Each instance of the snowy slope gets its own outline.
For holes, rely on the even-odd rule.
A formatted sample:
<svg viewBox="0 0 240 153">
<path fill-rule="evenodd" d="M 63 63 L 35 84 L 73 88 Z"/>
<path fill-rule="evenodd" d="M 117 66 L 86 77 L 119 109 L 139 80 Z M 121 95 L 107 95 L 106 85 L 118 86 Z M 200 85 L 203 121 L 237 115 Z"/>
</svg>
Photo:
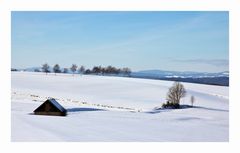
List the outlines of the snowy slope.
<svg viewBox="0 0 240 153">
<path fill-rule="evenodd" d="M 189 104 L 190 95 L 195 95 L 197 107 L 178 110 L 157 110 L 153 109 L 160 106 L 165 100 L 166 93 L 173 82 L 156 80 L 113 77 L 95 76 L 59 74 L 58 75 L 26 72 L 12 72 L 12 140 L 15 141 L 228 141 L 228 113 L 228 87 L 215 86 L 184 83 L 186 89 L 188 94 L 182 101 L 183 104 Z M 68 117 L 37 116 L 29 114 L 44 101 L 48 97 L 55 97 L 68 111 Z"/>
</svg>

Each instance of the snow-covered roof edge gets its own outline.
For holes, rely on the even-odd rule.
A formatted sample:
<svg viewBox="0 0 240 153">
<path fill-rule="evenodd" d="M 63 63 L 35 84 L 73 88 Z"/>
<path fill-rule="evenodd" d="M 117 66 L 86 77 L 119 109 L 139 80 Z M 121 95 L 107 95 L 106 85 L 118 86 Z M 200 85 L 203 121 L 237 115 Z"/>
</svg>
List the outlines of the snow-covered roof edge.
<svg viewBox="0 0 240 153">
<path fill-rule="evenodd" d="M 66 111 L 66 109 L 58 103 L 55 99 L 52 98 L 47 100 L 49 101 L 61 111 L 64 112 Z"/>
</svg>

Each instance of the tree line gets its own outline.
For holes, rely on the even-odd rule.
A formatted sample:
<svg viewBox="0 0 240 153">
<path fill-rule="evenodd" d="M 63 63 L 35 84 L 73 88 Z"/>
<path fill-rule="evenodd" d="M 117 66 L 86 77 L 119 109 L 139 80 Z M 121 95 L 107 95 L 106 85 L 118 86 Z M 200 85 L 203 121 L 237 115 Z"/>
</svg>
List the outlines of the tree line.
<svg viewBox="0 0 240 153">
<path fill-rule="evenodd" d="M 76 64 L 71 64 L 73 65 L 69 68 L 63 68 L 63 70 L 62 71 L 59 64 L 55 64 L 53 67 L 53 71 L 55 74 L 58 73 L 67 73 L 72 72 L 72 74 L 76 73 L 76 72 L 80 74 L 89 74 L 106 75 L 121 75 L 130 76 L 131 72 L 131 69 L 127 67 L 121 68 L 117 68 L 113 66 L 110 65 L 106 67 L 99 66 L 95 66 L 91 69 L 86 69 L 83 65 L 78 67 Z M 43 64 L 41 68 L 43 73 L 44 71 L 46 74 L 51 72 L 50 70 L 50 66 L 46 63 L 44 64 Z M 38 69 L 33 70 L 36 72 L 42 72 Z"/>
</svg>

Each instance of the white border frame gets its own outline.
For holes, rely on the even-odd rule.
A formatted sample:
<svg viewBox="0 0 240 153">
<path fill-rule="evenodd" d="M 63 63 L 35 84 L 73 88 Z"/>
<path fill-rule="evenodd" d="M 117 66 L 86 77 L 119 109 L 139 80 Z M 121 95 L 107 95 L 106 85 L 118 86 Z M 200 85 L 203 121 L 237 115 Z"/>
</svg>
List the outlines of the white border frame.
<svg viewBox="0 0 240 153">
<path fill-rule="evenodd" d="M 191 152 L 237 152 L 240 144 L 240 119 L 240 109 L 239 91 L 240 85 L 240 58 L 240 0 L 84 0 L 27 0 L 2 0 L 0 3 L 0 75 L 0 95 L 1 99 L 0 106 L 0 146 L 1 152 L 5 151 L 22 152 L 74 152 L 121 152 L 119 153 L 128 152 L 182 152 L 186 153 Z M 200 143 L 182 143 L 180 142 L 176 143 L 172 142 L 136 143 L 77 143 L 42 143 L 21 143 L 11 142 L 11 94 L 11 75 L 10 71 L 11 63 L 11 11 L 229 11 L 229 45 L 230 77 L 229 101 L 230 107 L 229 142 L 221 143 Z"/>
</svg>

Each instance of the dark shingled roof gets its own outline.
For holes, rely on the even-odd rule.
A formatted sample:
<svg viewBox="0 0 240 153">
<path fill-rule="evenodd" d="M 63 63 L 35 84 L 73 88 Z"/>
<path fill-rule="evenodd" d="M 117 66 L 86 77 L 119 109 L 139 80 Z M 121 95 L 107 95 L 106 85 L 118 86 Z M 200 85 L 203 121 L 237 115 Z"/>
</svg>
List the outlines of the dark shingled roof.
<svg viewBox="0 0 240 153">
<path fill-rule="evenodd" d="M 66 112 L 66 109 L 58 103 L 55 99 L 52 98 L 47 100 L 35 110 L 33 111 L 36 112 L 43 104 L 44 106 L 44 103 L 48 101 L 49 102 L 55 106 L 58 110 L 62 112 Z"/>
</svg>

